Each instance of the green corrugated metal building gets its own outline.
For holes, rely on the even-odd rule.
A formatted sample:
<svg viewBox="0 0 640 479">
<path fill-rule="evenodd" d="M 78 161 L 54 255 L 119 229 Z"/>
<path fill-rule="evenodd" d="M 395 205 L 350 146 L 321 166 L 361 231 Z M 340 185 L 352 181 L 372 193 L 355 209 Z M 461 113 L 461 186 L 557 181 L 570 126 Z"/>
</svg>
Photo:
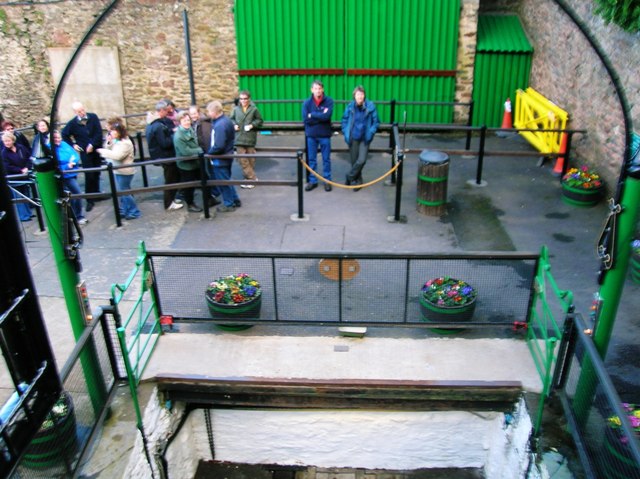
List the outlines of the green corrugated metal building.
<svg viewBox="0 0 640 479">
<path fill-rule="evenodd" d="M 350 100 L 353 87 L 363 84 L 369 97 L 377 103 L 382 122 L 389 122 L 390 107 L 383 103 L 394 99 L 400 102 L 422 101 L 453 102 L 455 93 L 460 0 L 314 0 L 235 0 L 235 16 L 240 88 L 249 90 L 268 121 L 300 121 L 301 104 L 297 101 L 278 105 L 260 102 L 260 100 L 299 100 L 310 95 L 310 82 L 316 78 L 322 80 L 327 94 L 337 100 L 333 120 L 338 122 L 345 107 L 341 101 Z M 396 114 L 400 119 L 406 110 L 408 122 L 450 123 L 453 118 L 453 106 L 418 107 L 414 105 L 397 105 Z"/>
<path fill-rule="evenodd" d="M 473 126 L 501 127 L 505 102 L 507 98 L 511 99 L 513 105 L 515 101 L 515 91 L 519 88 L 524 89 L 528 87 L 531 68 L 533 49 L 526 35 L 518 17 L 513 15 L 480 15 L 478 21 L 478 28 L 473 91 L 474 110 L 473 121 Z"/>
</svg>

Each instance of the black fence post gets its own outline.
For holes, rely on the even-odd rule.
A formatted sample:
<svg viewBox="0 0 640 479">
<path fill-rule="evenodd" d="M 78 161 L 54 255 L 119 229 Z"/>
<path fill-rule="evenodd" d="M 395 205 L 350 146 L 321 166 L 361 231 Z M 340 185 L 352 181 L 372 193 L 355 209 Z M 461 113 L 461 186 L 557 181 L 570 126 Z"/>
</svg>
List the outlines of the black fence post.
<svg viewBox="0 0 640 479">
<path fill-rule="evenodd" d="M 31 193 L 30 197 L 34 200 L 35 204 L 36 215 L 40 231 L 43 232 L 46 230 L 42 213 L 41 203 L 37 186 L 34 179 L 32 177 L 29 186 Z"/>
<path fill-rule="evenodd" d="M 109 163 L 107 165 L 107 171 L 109 179 L 111 195 L 113 203 L 116 220 L 117 227 L 122 227 L 122 217 L 121 217 L 119 205 L 117 193 L 117 189 L 115 179 L 115 175 L 113 171 L 113 164 Z"/>
<path fill-rule="evenodd" d="M 469 107 L 467 125 L 469 128 L 472 127 L 472 123 L 474 108 L 474 104 L 473 100 L 469 103 Z M 472 131 L 471 129 L 467 130 L 465 149 L 468 150 L 470 149 Z"/>
<path fill-rule="evenodd" d="M 141 162 L 145 161 L 144 153 L 144 149 L 142 139 L 142 134 L 138 131 L 136 135 L 136 140 L 138 148 L 139 155 L 138 156 L 138 161 Z M 147 173 L 145 164 L 141 166 L 143 182 L 144 187 L 148 187 L 149 185 Z"/>
<path fill-rule="evenodd" d="M 303 196 L 304 198 L 303 189 L 303 183 L 302 179 L 303 171 L 303 167 L 302 163 L 304 154 L 302 150 L 297 150 L 297 179 L 298 201 L 298 219 L 304 219 Z"/>
<path fill-rule="evenodd" d="M 395 133 L 398 128 L 398 124 L 393 122 L 392 129 L 390 135 L 390 149 L 392 150 L 391 161 L 391 169 L 395 166 L 393 153 L 398 146 L 396 139 L 396 133 Z M 396 184 L 396 170 L 390 176 L 389 181 L 389 185 L 393 185 Z"/>
<path fill-rule="evenodd" d="M 398 173 L 396 181 L 396 192 L 394 212 L 394 221 L 399 223 L 400 219 L 400 212 L 402 192 L 403 165 L 404 159 L 404 152 L 402 151 L 398 153 L 398 159 L 399 165 L 397 171 Z"/>
<path fill-rule="evenodd" d="M 476 179 L 476 185 L 482 185 L 482 175 L 484 152 L 486 135 L 487 129 L 486 125 L 483 125 L 480 130 L 480 141 L 478 155 L 478 159 Z"/>
<path fill-rule="evenodd" d="M 396 124 L 395 123 L 395 115 L 396 101 L 397 100 L 393 99 L 390 102 L 390 118 L 389 123 L 392 125 Z M 390 148 L 394 148 L 393 141 L 393 135 L 390 135 L 390 139 L 389 146 Z"/>
<path fill-rule="evenodd" d="M 199 163 L 200 175 L 202 194 L 202 199 L 205 219 L 210 219 L 210 204 L 209 204 L 211 197 L 211 188 L 207 185 L 208 181 L 208 174 L 206 166 L 206 161 L 209 161 L 202 154 L 199 158 Z"/>
</svg>

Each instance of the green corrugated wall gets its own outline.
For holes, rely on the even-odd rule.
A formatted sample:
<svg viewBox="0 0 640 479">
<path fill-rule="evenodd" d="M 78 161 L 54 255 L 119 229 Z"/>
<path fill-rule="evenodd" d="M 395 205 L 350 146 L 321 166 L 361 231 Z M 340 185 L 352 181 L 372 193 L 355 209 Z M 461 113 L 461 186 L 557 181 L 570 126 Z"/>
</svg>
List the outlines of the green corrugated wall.
<svg viewBox="0 0 640 479">
<path fill-rule="evenodd" d="M 473 90 L 474 112 L 472 125 L 476 126 L 501 127 L 504 111 L 504 104 L 507 98 L 511 99 L 513 111 L 515 107 L 515 91 L 519 88 L 524 89 L 528 87 L 531 67 L 533 49 L 526 37 L 518 17 L 514 16 L 490 15 L 480 15 L 478 25 L 478 38 L 474 71 L 474 83 Z"/>
<path fill-rule="evenodd" d="M 249 89 L 268 121 L 300 121 L 300 101 L 283 105 L 259 104 L 263 99 L 284 99 L 299 100 L 308 96 L 311 81 L 316 77 L 324 81 L 326 93 L 336 100 L 350 100 L 353 88 L 360 83 L 364 86 L 370 99 L 377 102 L 382 121 L 389 121 L 390 106 L 379 103 L 393 99 L 400 102 L 423 101 L 454 102 L 460 0 L 288 0 L 236 0 L 235 13 L 240 88 Z M 399 105 L 396 109 L 396 119 L 401 120 L 405 110 L 408 122 L 448 123 L 452 120 L 452 107 L 419 107 L 412 105 Z M 344 108 L 344 104 L 337 104 L 333 120 L 338 121 Z"/>
</svg>

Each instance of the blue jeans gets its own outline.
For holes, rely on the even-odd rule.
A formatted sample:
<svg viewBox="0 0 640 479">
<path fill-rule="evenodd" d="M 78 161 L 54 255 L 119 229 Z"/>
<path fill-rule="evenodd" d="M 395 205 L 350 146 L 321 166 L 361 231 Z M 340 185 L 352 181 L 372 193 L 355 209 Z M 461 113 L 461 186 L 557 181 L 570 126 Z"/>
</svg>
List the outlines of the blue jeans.
<svg viewBox="0 0 640 479">
<path fill-rule="evenodd" d="M 331 138 L 325 138 L 307 137 L 307 147 L 309 167 L 315 171 L 317 171 L 317 150 L 319 144 L 323 160 L 323 177 L 328 180 L 332 180 L 331 173 L 331 163 L 330 159 L 331 147 Z M 317 183 L 317 179 L 314 175 L 310 175 L 309 179 L 309 183 Z"/>
<path fill-rule="evenodd" d="M 119 196 L 119 200 L 121 213 L 126 218 L 139 218 L 141 214 L 132 195 Z M 115 177 L 118 191 L 125 191 L 129 190 L 134 175 L 120 175 L 116 174 Z"/>
<path fill-rule="evenodd" d="M 15 204 L 20 221 L 31 221 L 31 211 L 29 203 L 15 203 Z M 16 185 L 12 185 L 12 187 L 27 197 L 30 197 L 28 186 L 24 185 L 20 186 Z M 23 197 L 12 191 L 12 198 L 20 198 L 24 199 Z"/>
<path fill-rule="evenodd" d="M 81 190 L 77 181 L 77 177 L 68 178 L 66 176 L 64 179 L 64 188 L 72 194 L 81 194 Z M 71 201 L 71 207 L 77 219 L 81 219 L 84 218 L 82 207 L 82 200 L 77 198 L 73 199 L 72 197 Z"/>
<path fill-rule="evenodd" d="M 214 167 L 211 162 L 212 161 L 207 161 L 207 174 L 210 180 L 215 180 Z M 210 195 L 213 197 L 218 197 L 221 193 L 221 189 L 217 186 L 212 186 L 210 189 Z"/>
<path fill-rule="evenodd" d="M 220 191 L 222 195 L 224 205 L 228 207 L 234 206 L 235 202 L 239 199 L 236 190 L 234 186 L 221 185 L 217 187 Z M 215 166 L 214 164 L 213 169 L 214 179 L 219 180 L 230 180 L 231 176 L 231 165 L 227 166 Z"/>
</svg>

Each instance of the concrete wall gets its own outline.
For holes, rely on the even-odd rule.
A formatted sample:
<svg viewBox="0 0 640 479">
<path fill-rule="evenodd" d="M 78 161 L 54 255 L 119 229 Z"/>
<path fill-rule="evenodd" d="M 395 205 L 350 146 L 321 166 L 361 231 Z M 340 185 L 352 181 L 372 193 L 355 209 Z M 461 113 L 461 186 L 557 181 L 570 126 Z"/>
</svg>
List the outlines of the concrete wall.
<svg viewBox="0 0 640 479">
<path fill-rule="evenodd" d="M 504 413 L 494 412 L 452 411 L 422 412 L 416 411 L 318 410 L 210 410 L 216 460 L 240 463 L 316 466 L 322 468 L 352 468 L 402 470 L 412 470 L 420 468 L 483 468 L 486 478 L 506 479 L 523 477 L 531 459 L 528 443 L 533 426 L 522 399 L 507 420 Z M 200 409 L 191 412 L 169 447 L 165 456 L 170 476 L 192 477 L 200 460 L 212 460 L 204 412 Z M 178 404 L 172 413 L 165 408 L 155 393 L 146 408 L 144 420 L 150 451 L 156 455 L 154 464 L 159 464 L 159 455 L 165 450 L 168 438 L 174 433 L 185 408 Z M 147 477 L 149 467 L 139 437 L 124 477 Z"/>
</svg>

